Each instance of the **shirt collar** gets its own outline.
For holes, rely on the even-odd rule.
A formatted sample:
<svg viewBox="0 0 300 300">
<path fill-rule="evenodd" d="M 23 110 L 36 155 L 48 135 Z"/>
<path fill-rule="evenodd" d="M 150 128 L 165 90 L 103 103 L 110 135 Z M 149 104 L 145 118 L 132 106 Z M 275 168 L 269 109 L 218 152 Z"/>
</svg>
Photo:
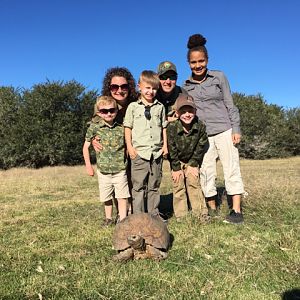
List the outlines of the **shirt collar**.
<svg viewBox="0 0 300 300">
<path fill-rule="evenodd" d="M 142 105 L 146 106 L 142 101 L 142 100 L 140 97 L 137 101 L 138 104 L 142 104 Z M 159 101 L 155 98 L 152 105 L 151 106 L 158 104 L 159 104 Z"/>
<path fill-rule="evenodd" d="M 99 124 L 100 127 L 106 127 L 113 128 L 117 126 L 122 126 L 122 124 L 118 123 L 120 122 L 114 121 L 115 122 L 111 125 L 107 123 L 102 119 L 101 119 L 98 124 Z"/>
<path fill-rule="evenodd" d="M 192 126 L 188 134 L 190 134 L 195 131 L 197 132 L 199 130 L 197 124 L 197 117 L 195 116 L 192 122 Z M 178 118 L 177 123 L 177 133 L 180 134 L 184 134 L 185 132 L 182 124 L 180 120 Z"/>
<path fill-rule="evenodd" d="M 186 84 L 187 83 L 199 84 L 199 82 L 194 80 L 192 77 L 192 75 L 186 80 Z M 214 76 L 210 70 L 208 69 L 206 73 L 205 79 L 208 77 L 214 77 Z"/>
</svg>

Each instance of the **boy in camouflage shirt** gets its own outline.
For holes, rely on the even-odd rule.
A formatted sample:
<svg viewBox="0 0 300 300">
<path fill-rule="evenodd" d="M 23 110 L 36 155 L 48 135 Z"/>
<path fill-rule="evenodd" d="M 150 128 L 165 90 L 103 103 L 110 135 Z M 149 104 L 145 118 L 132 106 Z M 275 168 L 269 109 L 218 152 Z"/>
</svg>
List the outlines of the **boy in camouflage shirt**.
<svg viewBox="0 0 300 300">
<path fill-rule="evenodd" d="M 101 138 L 102 151 L 96 153 L 97 163 L 97 171 L 100 195 L 100 201 L 104 202 L 105 212 L 105 219 L 103 225 L 107 226 L 113 224 L 112 218 L 113 206 L 113 200 L 114 194 L 117 200 L 120 221 L 127 216 L 127 198 L 130 197 L 126 172 L 127 161 L 126 159 L 124 133 L 123 126 L 117 122 L 115 120 L 118 110 L 116 101 L 111 96 L 102 96 L 97 98 L 94 115 L 98 115 L 101 119 L 99 122 L 91 124 L 86 133 L 85 142 L 83 148 L 83 154 L 88 175 L 92 176 L 94 175 L 94 171 L 90 161 L 89 148 L 92 140 L 97 136 Z"/>
<path fill-rule="evenodd" d="M 167 129 L 167 139 L 169 155 L 169 159 L 172 172 L 173 186 L 173 202 L 174 214 L 178 221 L 183 217 L 187 215 L 189 207 L 188 200 L 189 200 L 191 211 L 203 221 L 208 221 L 208 212 L 203 194 L 201 189 L 199 177 L 199 171 L 208 142 L 205 125 L 199 121 L 195 114 L 196 108 L 192 97 L 184 94 L 180 94 L 176 101 L 176 112 L 178 116 L 177 120 L 169 123 Z"/>
</svg>

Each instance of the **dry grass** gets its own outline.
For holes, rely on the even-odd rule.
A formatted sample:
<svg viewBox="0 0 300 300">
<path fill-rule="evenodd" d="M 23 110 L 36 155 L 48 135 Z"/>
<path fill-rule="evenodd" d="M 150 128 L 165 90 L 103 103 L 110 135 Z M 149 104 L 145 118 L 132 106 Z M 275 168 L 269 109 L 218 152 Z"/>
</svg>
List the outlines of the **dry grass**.
<svg viewBox="0 0 300 300">
<path fill-rule="evenodd" d="M 1 240 L 0 249 L 0 299 L 178 299 L 280 299 L 283 292 L 300 286 L 299 224 L 300 156 L 288 159 L 260 161 L 241 160 L 242 173 L 248 195 L 244 200 L 245 225 L 241 226 L 233 226 L 216 221 L 206 225 L 200 225 L 192 217 L 179 224 L 170 218 L 169 229 L 175 238 L 167 260 L 159 263 L 154 261 L 133 261 L 124 265 L 112 263 L 111 257 L 114 252 L 111 247 L 112 228 L 102 230 L 99 225 L 103 215 L 98 198 L 97 179 L 88 177 L 83 166 L 46 168 L 37 170 L 15 169 L 0 172 L 0 200 L 1 208 L 0 231 Z M 161 189 L 164 201 L 170 201 L 171 183 L 167 165 L 164 165 L 164 177 Z M 222 205 L 222 215 L 227 214 L 227 207 Z M 217 183 L 222 186 L 222 179 Z"/>
</svg>

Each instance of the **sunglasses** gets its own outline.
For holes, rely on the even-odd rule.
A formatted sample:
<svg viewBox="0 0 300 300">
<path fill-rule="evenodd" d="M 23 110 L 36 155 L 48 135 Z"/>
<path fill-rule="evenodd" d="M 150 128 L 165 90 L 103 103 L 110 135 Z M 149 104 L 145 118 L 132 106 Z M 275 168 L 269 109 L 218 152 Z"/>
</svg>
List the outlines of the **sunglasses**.
<svg viewBox="0 0 300 300">
<path fill-rule="evenodd" d="M 173 75 L 160 75 L 159 78 L 161 80 L 167 80 L 169 78 L 171 80 L 177 80 L 177 75 L 175 74 Z"/>
<path fill-rule="evenodd" d="M 119 90 L 120 87 L 122 91 L 128 91 L 129 89 L 129 85 L 127 84 L 118 85 L 116 84 L 111 84 L 110 87 L 110 91 L 115 92 Z"/>
<path fill-rule="evenodd" d="M 151 119 L 151 115 L 150 111 L 151 107 L 149 106 L 145 106 L 145 109 L 144 114 L 147 120 L 150 120 Z"/>
<path fill-rule="evenodd" d="M 113 113 L 117 112 L 117 108 L 112 108 L 108 109 L 99 109 L 99 113 L 104 114 L 108 114 L 109 113 L 113 114 Z"/>
</svg>

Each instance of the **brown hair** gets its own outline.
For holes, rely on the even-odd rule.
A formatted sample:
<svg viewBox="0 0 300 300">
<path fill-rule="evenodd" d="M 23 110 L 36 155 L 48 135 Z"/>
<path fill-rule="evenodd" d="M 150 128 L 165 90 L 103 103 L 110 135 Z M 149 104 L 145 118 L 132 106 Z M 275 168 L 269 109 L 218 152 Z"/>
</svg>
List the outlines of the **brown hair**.
<svg viewBox="0 0 300 300">
<path fill-rule="evenodd" d="M 204 37 L 200 34 L 195 34 L 191 36 L 190 36 L 187 44 L 187 48 L 189 49 L 187 53 L 187 57 L 188 63 L 190 60 L 190 56 L 191 52 L 196 51 L 203 52 L 208 60 L 208 52 L 205 46 L 206 42 L 206 38 Z"/>
</svg>

